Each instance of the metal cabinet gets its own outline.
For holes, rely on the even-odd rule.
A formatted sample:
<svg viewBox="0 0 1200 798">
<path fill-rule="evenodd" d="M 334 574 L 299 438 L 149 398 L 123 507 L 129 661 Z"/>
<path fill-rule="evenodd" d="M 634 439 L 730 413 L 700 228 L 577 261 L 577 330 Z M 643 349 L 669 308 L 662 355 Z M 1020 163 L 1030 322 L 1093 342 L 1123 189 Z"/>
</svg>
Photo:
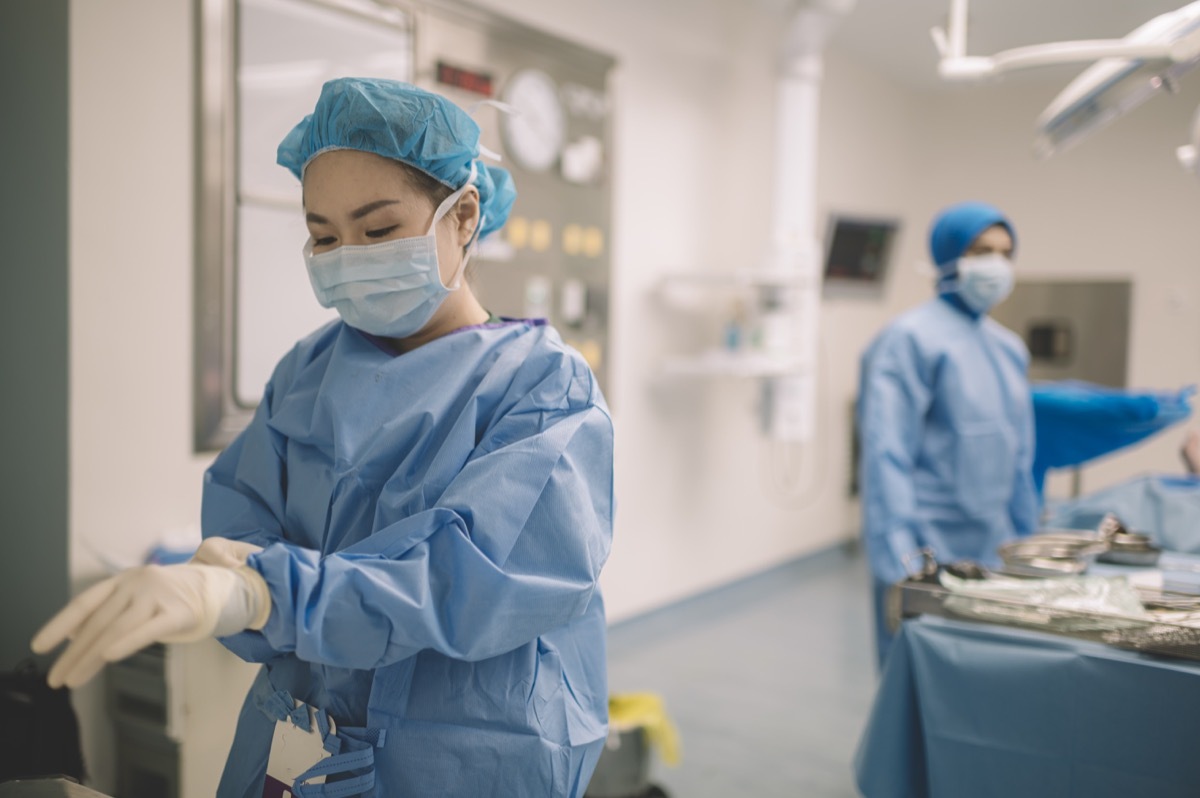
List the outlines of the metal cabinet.
<svg viewBox="0 0 1200 798">
<path fill-rule="evenodd" d="M 153 645 L 123 661 L 110 665 L 107 670 L 108 706 L 116 731 L 117 775 L 117 795 L 121 798 L 174 798 L 180 794 L 179 745 L 170 735 L 169 725 L 170 709 L 166 662 L 168 651 L 164 645 Z"/>
</svg>

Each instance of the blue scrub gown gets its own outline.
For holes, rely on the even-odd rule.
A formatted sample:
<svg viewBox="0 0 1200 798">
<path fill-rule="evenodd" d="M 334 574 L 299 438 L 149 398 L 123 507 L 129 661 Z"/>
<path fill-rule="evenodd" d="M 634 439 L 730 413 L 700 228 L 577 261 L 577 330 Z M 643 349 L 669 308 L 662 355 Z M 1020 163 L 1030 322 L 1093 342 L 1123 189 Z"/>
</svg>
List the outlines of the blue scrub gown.
<svg viewBox="0 0 1200 798">
<path fill-rule="evenodd" d="M 218 794 L 223 798 L 259 798 L 275 722 L 296 699 L 328 712 L 339 730 L 333 746 L 343 772 L 331 775 L 327 794 L 385 796 L 582 796 L 606 736 L 607 704 L 604 609 L 596 580 L 611 548 L 613 425 L 588 365 L 549 327 L 528 321 L 464 329 L 401 355 L 339 320 L 301 341 L 278 365 L 252 422 L 205 474 L 202 532 L 264 546 L 247 563 L 266 578 L 274 606 L 265 628 L 222 639 L 241 658 L 265 664 L 244 705 Z"/>
<path fill-rule="evenodd" d="M 877 640 L 881 662 L 891 638 L 883 622 L 883 598 L 887 585 L 906 578 L 905 559 L 913 560 L 924 546 L 932 549 L 941 563 L 967 559 L 995 565 L 997 546 L 1012 538 L 1031 534 L 1037 527 L 1038 501 L 1032 471 L 1034 448 L 1032 407 L 1027 376 L 1028 352 L 1018 336 L 989 318 L 973 314 L 949 295 L 935 298 L 900 316 L 877 337 L 863 356 L 858 409 L 865 546 L 875 582 Z"/>
</svg>

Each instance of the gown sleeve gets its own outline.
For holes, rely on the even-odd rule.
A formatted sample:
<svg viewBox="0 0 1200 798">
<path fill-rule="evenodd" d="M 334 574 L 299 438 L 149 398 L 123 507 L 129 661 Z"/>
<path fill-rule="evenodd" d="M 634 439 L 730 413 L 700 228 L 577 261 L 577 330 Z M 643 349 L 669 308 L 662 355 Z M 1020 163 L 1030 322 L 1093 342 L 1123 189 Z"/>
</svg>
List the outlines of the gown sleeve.
<svg viewBox="0 0 1200 798">
<path fill-rule="evenodd" d="M 275 379 L 271 379 L 249 425 L 217 458 L 205 474 L 202 507 L 202 527 L 205 537 L 215 534 L 265 547 L 283 539 L 284 497 L 286 479 L 283 442 L 280 436 L 270 428 L 267 422 L 275 391 Z"/>
<path fill-rule="evenodd" d="M 216 462 L 205 490 L 235 490 L 241 497 L 225 496 L 222 534 L 266 546 L 247 563 L 261 573 L 269 587 L 274 609 L 261 632 L 244 632 L 223 642 L 248 660 L 291 651 L 301 660 L 337 667 L 373 670 L 430 649 L 463 661 L 485 659 L 510 651 L 584 614 L 612 542 L 612 425 L 589 373 L 575 374 L 564 396 L 562 375 L 548 375 L 494 423 L 434 505 L 382 527 L 363 540 L 328 556 L 282 541 L 277 519 L 283 517 L 280 445 L 265 428 L 246 432 L 244 444 Z M 387 486 L 378 503 L 388 502 Z"/>
<path fill-rule="evenodd" d="M 861 480 L 863 495 L 864 537 L 870 565 L 877 579 L 891 583 L 907 577 L 905 562 L 919 553 L 920 523 L 916 510 L 914 474 L 925 418 L 932 402 L 932 395 L 920 372 L 912 341 L 895 331 L 888 331 L 863 361 L 858 409 L 861 446 Z"/>
</svg>

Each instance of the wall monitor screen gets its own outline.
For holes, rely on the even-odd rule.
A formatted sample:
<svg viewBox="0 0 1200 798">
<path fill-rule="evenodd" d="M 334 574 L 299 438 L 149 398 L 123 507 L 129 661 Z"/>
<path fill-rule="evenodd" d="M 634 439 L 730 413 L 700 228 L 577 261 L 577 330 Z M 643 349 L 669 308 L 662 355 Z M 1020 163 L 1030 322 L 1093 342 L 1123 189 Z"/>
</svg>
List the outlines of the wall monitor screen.
<svg viewBox="0 0 1200 798">
<path fill-rule="evenodd" d="M 892 248 L 899 226 L 896 220 L 866 218 L 834 215 L 830 220 L 826 244 L 824 271 L 825 280 L 852 284 L 873 285 L 881 284 L 885 276 Z"/>
</svg>

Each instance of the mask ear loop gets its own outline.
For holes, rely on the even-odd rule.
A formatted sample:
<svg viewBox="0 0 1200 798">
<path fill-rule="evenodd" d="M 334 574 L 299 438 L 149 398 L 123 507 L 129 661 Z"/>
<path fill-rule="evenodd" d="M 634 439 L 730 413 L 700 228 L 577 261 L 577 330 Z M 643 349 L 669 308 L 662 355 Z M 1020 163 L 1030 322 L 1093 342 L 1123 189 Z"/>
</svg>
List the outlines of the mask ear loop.
<svg viewBox="0 0 1200 798">
<path fill-rule="evenodd" d="M 913 266 L 914 272 L 924 278 L 936 280 L 942 275 L 937 267 L 930 261 L 922 259 L 918 259 Z"/>
<path fill-rule="evenodd" d="M 461 264 L 455 278 L 454 284 L 449 290 L 456 290 L 466 269 L 467 264 L 471 256 L 474 254 L 478 240 L 479 232 L 484 226 L 486 216 L 481 212 L 479 221 L 472 231 L 471 237 L 465 246 Z"/>
<path fill-rule="evenodd" d="M 457 190 L 443 201 L 436 212 L 431 232 L 436 237 L 436 225 L 462 196 L 468 187 L 473 185 L 477 175 L 477 165 L 472 159 L 470 174 L 467 181 Z M 455 273 L 450 285 L 446 286 L 447 290 L 457 290 L 471 253 L 471 249 L 478 235 L 478 231 L 482 226 L 483 217 L 481 213 L 480 220 L 472 231 L 472 235 L 466 246 L 467 251 L 463 255 L 458 268 Z"/>
<path fill-rule="evenodd" d="M 934 288 L 939 294 L 956 291 L 955 285 L 957 281 L 957 270 L 951 270 L 945 273 L 930 261 L 923 259 L 918 259 L 914 265 L 914 271 L 922 277 L 932 281 Z"/>
<path fill-rule="evenodd" d="M 456 290 L 460 283 L 468 262 L 476 249 L 480 232 L 483 228 L 486 220 L 486 215 L 481 211 L 479 221 L 472 232 L 472 236 L 465 246 L 462 261 L 449 290 Z M 492 99 L 482 99 L 468 106 L 466 110 L 473 117 L 480 108 L 486 106 L 494 107 L 500 112 L 510 116 L 517 116 L 520 112 L 515 107 L 507 103 Z M 480 143 L 478 147 L 481 156 L 498 163 L 503 161 L 503 156 Z M 471 174 L 466 185 L 473 184 L 477 175 L 477 167 L 476 160 L 471 161 Z"/>
</svg>

